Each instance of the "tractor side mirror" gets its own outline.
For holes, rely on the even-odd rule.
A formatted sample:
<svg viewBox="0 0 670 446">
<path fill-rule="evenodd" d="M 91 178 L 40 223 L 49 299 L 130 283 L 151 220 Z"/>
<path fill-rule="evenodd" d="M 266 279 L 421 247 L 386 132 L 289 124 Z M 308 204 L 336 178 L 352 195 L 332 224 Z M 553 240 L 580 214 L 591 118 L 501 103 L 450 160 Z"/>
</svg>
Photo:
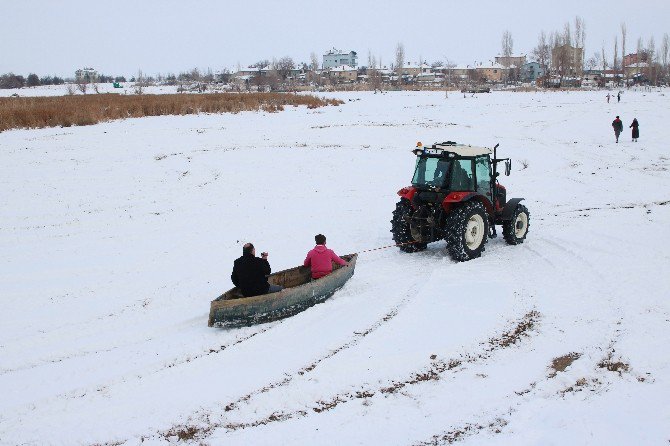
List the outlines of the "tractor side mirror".
<svg viewBox="0 0 670 446">
<path fill-rule="evenodd" d="M 505 175 L 508 176 L 510 175 L 511 171 L 511 160 L 506 160 L 505 163 Z"/>
</svg>

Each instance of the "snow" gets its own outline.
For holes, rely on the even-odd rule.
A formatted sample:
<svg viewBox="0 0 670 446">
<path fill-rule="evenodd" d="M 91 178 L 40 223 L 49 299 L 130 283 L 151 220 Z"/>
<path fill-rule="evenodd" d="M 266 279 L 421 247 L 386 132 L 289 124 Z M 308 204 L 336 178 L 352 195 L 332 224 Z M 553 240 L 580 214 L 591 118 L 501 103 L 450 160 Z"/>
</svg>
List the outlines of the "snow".
<svg viewBox="0 0 670 446">
<path fill-rule="evenodd" d="M 18 89 L 0 89 L 0 97 L 8 97 L 15 94 L 22 97 L 68 96 L 68 86 L 72 89 L 77 96 L 82 94 L 75 84 L 63 84 L 61 85 L 48 85 L 33 87 L 26 87 Z M 120 84 L 122 88 L 114 88 L 112 83 L 103 83 L 95 84 L 98 88 L 98 93 L 135 94 L 135 82 L 125 82 Z M 177 93 L 179 86 L 157 85 L 143 87 L 143 93 L 148 94 L 172 94 Z M 87 94 L 92 95 L 96 94 L 91 83 L 87 85 Z"/>
<path fill-rule="evenodd" d="M 322 109 L 288 108 L 284 112 L 141 118 L 82 127 L 0 132 L 0 300 L 0 444 L 231 444 L 444 444 L 456 438 L 464 444 L 665 444 L 670 438 L 670 370 L 669 235 L 670 205 L 666 122 L 670 119 L 667 92 L 629 92 L 617 103 L 606 103 L 601 92 L 498 93 L 465 96 L 440 92 L 332 93 L 346 104 Z M 531 216 L 528 240 L 520 246 L 507 246 L 501 237 L 490 240 L 481 258 L 465 263 L 453 263 L 439 242 L 420 253 L 404 254 L 393 248 L 360 254 L 354 277 L 328 301 L 282 321 L 238 329 L 207 328 L 209 301 L 231 287 L 229 273 L 246 240 L 267 252 L 274 272 L 300 264 L 318 232 L 328 236 L 328 246 L 340 255 L 392 244 L 389 223 L 399 189 L 409 184 L 415 159 L 411 152 L 418 140 L 427 145 L 445 140 L 490 147 L 499 142 L 498 156 L 513 158 L 512 176 L 499 178 L 511 197 L 524 197 Z M 641 142 L 631 143 L 627 135 L 616 145 L 610 123 L 619 114 L 627 126 L 636 116 L 641 124 Z M 580 356 L 563 371 L 553 371 L 552 360 L 574 353 Z M 178 441 L 177 431 L 194 428 L 195 438 Z"/>
</svg>

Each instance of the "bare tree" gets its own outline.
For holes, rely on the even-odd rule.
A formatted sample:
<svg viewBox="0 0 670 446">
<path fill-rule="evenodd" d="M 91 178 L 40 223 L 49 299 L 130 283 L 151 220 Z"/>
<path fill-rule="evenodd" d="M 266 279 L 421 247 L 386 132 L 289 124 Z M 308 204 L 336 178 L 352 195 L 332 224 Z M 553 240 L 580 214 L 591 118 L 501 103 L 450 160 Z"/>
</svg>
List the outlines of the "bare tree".
<svg viewBox="0 0 670 446">
<path fill-rule="evenodd" d="M 585 52 L 584 51 L 585 38 L 586 28 L 584 21 L 581 17 L 577 16 L 575 18 L 575 42 L 574 47 L 582 49 L 581 53 L 576 53 L 581 55 L 581 60 L 577 61 L 577 60 L 574 61 L 577 68 L 578 73 L 580 76 L 584 63 Z"/>
<path fill-rule="evenodd" d="M 621 36 L 622 38 L 621 53 L 624 58 L 626 55 L 626 44 L 627 30 L 625 22 L 622 22 L 620 26 L 621 28 Z"/>
<path fill-rule="evenodd" d="M 203 77 L 203 81 L 207 83 L 212 83 L 214 80 L 214 75 L 212 69 L 209 67 L 208 67 L 206 72 Z"/>
<path fill-rule="evenodd" d="M 255 68 L 259 70 L 264 68 L 269 67 L 269 65 L 272 63 L 267 59 L 262 59 L 248 66 L 251 68 Z"/>
<path fill-rule="evenodd" d="M 613 65 L 612 65 L 614 70 L 617 70 L 619 66 L 618 63 L 618 36 L 615 36 L 614 43 L 613 63 Z"/>
<path fill-rule="evenodd" d="M 510 31 L 507 30 L 503 33 L 501 41 L 502 49 L 501 54 L 504 58 L 503 66 L 509 67 L 509 58 L 511 57 L 513 50 L 513 39 Z"/>
<path fill-rule="evenodd" d="M 670 38 L 667 33 L 664 33 L 663 40 L 660 49 L 660 55 L 663 69 L 664 73 L 664 77 L 668 75 L 668 57 L 670 50 Z"/>
<path fill-rule="evenodd" d="M 315 72 L 317 72 L 319 68 L 319 61 L 317 56 L 316 53 L 312 52 L 310 55 L 310 69 Z"/>
<path fill-rule="evenodd" d="M 537 46 L 533 49 L 532 54 L 533 59 L 540 64 L 540 65 L 544 70 L 548 65 L 550 54 L 550 48 L 544 31 L 541 32 L 538 38 L 538 42 Z"/>
<path fill-rule="evenodd" d="M 587 60 L 585 65 L 588 70 L 594 70 L 600 66 L 602 65 L 601 62 L 601 56 L 599 52 L 595 52 L 592 57 Z"/>
<path fill-rule="evenodd" d="M 602 47 L 602 58 L 603 70 L 604 72 L 607 68 L 606 55 L 605 50 L 605 46 L 603 42 Z"/>
<path fill-rule="evenodd" d="M 377 62 L 376 61 L 376 57 L 369 51 L 368 59 L 368 63 L 367 72 L 368 78 L 370 85 L 374 90 L 375 92 L 379 89 L 381 92 L 381 73 L 377 70 L 376 66 Z"/>
<path fill-rule="evenodd" d="M 399 83 L 402 84 L 402 74 L 405 62 L 405 54 L 404 45 L 400 42 L 396 45 L 395 62 L 398 78 Z"/>
<path fill-rule="evenodd" d="M 77 88 L 82 94 L 86 94 L 89 82 L 89 80 L 88 76 L 78 76 L 75 81 Z"/>
<path fill-rule="evenodd" d="M 637 60 L 636 67 L 636 74 L 640 74 L 640 64 L 642 56 L 643 48 L 643 42 L 641 37 L 639 37 L 637 43 L 637 51 L 636 62 Z"/>
<path fill-rule="evenodd" d="M 445 58 L 444 66 L 445 70 L 444 71 L 445 93 L 445 98 L 448 98 L 448 90 L 452 80 L 451 77 L 453 70 L 456 66 L 454 62 L 447 58 Z"/>
<path fill-rule="evenodd" d="M 566 22 L 564 26 L 563 35 L 563 45 L 572 45 L 572 36 L 570 24 L 569 22 Z"/>
<path fill-rule="evenodd" d="M 144 82 L 145 82 L 141 68 L 138 72 L 134 86 L 134 90 L 135 94 L 139 95 L 143 94 L 144 90 Z"/>
<path fill-rule="evenodd" d="M 501 54 L 503 57 L 502 64 L 505 68 L 505 83 L 507 83 L 509 76 L 509 70 L 511 59 L 510 61 L 513 51 L 513 40 L 510 30 L 505 30 L 502 36 L 501 43 Z"/>
<path fill-rule="evenodd" d="M 647 55 L 648 67 L 648 75 L 649 79 L 653 85 L 656 85 L 657 79 L 657 72 L 656 67 L 657 57 L 655 45 L 655 40 L 653 34 L 649 39 L 646 51 Z"/>
<path fill-rule="evenodd" d="M 585 48 L 586 29 L 586 25 L 584 21 L 582 19 L 581 39 L 580 46 L 582 49 L 582 53 L 581 51 L 582 57 L 582 63 L 584 60 L 585 56 L 585 52 L 586 46 Z"/>
<path fill-rule="evenodd" d="M 286 80 L 291 74 L 292 70 L 296 69 L 295 68 L 295 64 L 292 58 L 288 56 L 280 58 L 274 65 L 275 68 L 280 76 L 282 80 Z"/>
<path fill-rule="evenodd" d="M 575 20 L 574 42 L 573 45 L 575 47 L 580 47 L 582 39 L 582 23 L 583 23 L 582 19 L 578 16 L 577 17 L 576 15 Z"/>
<path fill-rule="evenodd" d="M 563 35 L 556 32 L 553 33 L 550 40 L 552 43 L 552 69 L 558 74 L 561 79 L 567 74 L 571 65 L 570 52 L 569 50 L 571 42 L 570 38 L 569 23 L 566 23 Z"/>
<path fill-rule="evenodd" d="M 555 72 L 557 68 L 555 65 L 554 56 L 555 58 L 554 53 L 558 44 L 557 39 L 557 34 L 556 32 L 552 32 L 549 36 L 549 42 L 548 42 L 550 50 L 550 56 L 551 70 Z"/>
</svg>

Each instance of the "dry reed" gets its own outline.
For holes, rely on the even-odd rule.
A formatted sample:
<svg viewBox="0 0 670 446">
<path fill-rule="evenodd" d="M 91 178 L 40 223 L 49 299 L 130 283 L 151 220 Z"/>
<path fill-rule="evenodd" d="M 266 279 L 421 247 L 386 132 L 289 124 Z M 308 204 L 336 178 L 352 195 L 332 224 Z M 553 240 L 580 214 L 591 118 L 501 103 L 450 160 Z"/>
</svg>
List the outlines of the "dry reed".
<svg viewBox="0 0 670 446">
<path fill-rule="evenodd" d="M 342 104 L 339 100 L 321 98 L 311 95 L 280 93 L 217 93 L 213 94 L 121 95 L 117 94 L 105 94 L 26 98 L 0 98 L 0 132 L 10 129 L 28 128 L 63 127 L 90 125 L 111 120 L 149 116 L 172 115 L 182 115 L 204 113 L 237 113 L 243 111 L 257 111 L 276 112 L 284 110 L 284 106 L 306 106 L 310 108 Z"/>
</svg>

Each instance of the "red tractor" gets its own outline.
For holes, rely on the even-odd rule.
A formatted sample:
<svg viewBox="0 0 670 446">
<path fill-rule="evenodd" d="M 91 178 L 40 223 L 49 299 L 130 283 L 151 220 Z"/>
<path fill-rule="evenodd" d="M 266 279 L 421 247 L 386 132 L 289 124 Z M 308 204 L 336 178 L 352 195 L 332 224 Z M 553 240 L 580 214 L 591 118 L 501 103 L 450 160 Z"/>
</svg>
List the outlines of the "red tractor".
<svg viewBox="0 0 670 446">
<path fill-rule="evenodd" d="M 425 249 L 428 243 L 444 239 L 451 257 L 458 262 L 480 257 L 488 236 L 496 238 L 495 225 L 502 225 L 504 238 L 509 245 L 524 243 L 529 227 L 529 213 L 526 207 L 520 203 L 524 198 L 506 199 L 506 188 L 498 183 L 497 164 L 505 162 L 505 174 L 509 175 L 511 168 L 510 158 L 496 159 L 497 144 L 493 149 L 458 144 L 449 141 L 424 147 L 419 143 L 413 152 L 417 157 L 412 185 L 397 192 L 400 198 L 393 215 L 391 232 L 394 240 L 403 252 L 417 252 Z"/>
</svg>

